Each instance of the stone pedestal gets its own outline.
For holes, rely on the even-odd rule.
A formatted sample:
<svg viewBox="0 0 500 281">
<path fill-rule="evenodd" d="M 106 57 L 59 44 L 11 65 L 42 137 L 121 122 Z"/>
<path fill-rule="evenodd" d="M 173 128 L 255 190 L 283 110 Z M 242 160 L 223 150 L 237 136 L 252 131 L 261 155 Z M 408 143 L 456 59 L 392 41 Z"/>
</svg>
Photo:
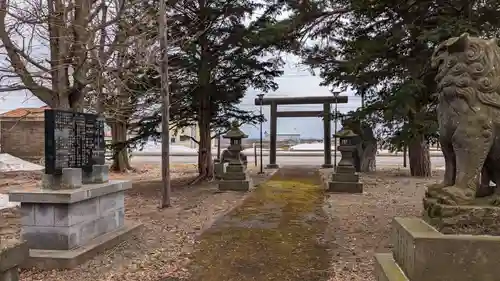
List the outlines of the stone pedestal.
<svg viewBox="0 0 500 281">
<path fill-rule="evenodd" d="M 226 167 L 226 170 L 223 175 L 221 180 L 218 185 L 219 186 L 219 190 L 224 191 L 230 190 L 237 191 L 248 191 L 250 188 L 250 181 L 245 171 L 245 167 L 243 164 L 231 163 Z"/>
<path fill-rule="evenodd" d="M 0 281 L 19 281 L 19 267 L 25 260 L 28 256 L 29 251 L 26 243 L 11 240 L 7 241 L 2 240 L 0 243 Z"/>
<path fill-rule="evenodd" d="M 95 171 L 86 175 L 87 184 L 82 183 L 82 173 L 75 172 L 80 169 L 64 169 L 60 180 L 46 180 L 42 189 L 15 191 L 9 193 L 9 201 L 20 202 L 22 215 L 21 226 L 21 234 L 30 250 L 30 255 L 26 263 L 27 267 L 52 268 L 68 268 L 73 267 L 93 256 L 96 252 L 113 246 L 139 225 L 125 224 L 125 209 L 124 205 L 125 191 L 131 188 L 131 182 L 120 180 L 107 180 L 108 175 L 107 168 L 98 167 Z M 74 188 L 61 189 L 60 185 L 50 189 L 46 182 L 61 183 Z"/>
<path fill-rule="evenodd" d="M 429 198 L 427 197 L 423 199 L 424 207 L 423 219 L 442 233 L 447 234 L 460 234 L 483 235 L 491 235 L 500 236 L 500 207 L 487 205 L 476 205 L 456 206 L 439 204 L 435 198 Z"/>
<path fill-rule="evenodd" d="M 266 169 L 279 169 L 279 165 L 277 164 L 268 164 L 267 166 L 266 164 Z"/>
<path fill-rule="evenodd" d="M 376 281 L 460 281 L 483 280 L 499 280 L 500 270 L 498 263 L 500 256 L 500 237 L 496 236 L 480 235 L 443 234 L 420 218 L 395 218 L 393 224 L 393 235 L 392 240 L 393 248 L 392 253 L 376 254 L 375 271 Z"/>
<path fill-rule="evenodd" d="M 359 182 L 359 174 L 354 172 L 350 173 L 344 173 L 333 173 L 328 184 L 328 192 L 347 193 L 363 193 L 363 184 Z"/>
</svg>

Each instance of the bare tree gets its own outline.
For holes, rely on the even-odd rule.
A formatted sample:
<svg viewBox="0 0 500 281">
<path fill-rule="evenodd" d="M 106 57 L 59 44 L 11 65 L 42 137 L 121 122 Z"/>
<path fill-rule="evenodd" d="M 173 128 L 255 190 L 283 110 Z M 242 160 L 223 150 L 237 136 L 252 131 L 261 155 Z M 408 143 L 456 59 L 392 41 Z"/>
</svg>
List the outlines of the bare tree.
<svg viewBox="0 0 500 281">
<path fill-rule="evenodd" d="M 43 102 L 53 108 L 82 110 L 84 103 L 84 97 L 95 85 L 95 81 L 102 81 L 101 76 L 117 48 L 126 38 L 117 34 L 120 20 L 128 0 L 101 1 L 77 0 L 35 0 L 31 1 L 11 0 L 0 0 L 0 39 L 5 50 L 7 63 L 0 65 L 0 92 L 29 91 Z M 91 56 L 93 52 L 98 52 L 97 56 Z"/>
</svg>

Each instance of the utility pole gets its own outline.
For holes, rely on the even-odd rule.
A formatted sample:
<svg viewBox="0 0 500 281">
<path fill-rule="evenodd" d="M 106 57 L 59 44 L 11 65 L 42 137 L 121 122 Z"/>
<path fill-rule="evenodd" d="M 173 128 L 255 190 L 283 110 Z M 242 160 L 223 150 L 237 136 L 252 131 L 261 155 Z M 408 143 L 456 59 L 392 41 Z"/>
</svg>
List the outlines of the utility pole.
<svg viewBox="0 0 500 281">
<path fill-rule="evenodd" d="M 170 104 L 169 97 L 169 85 L 168 62 L 168 54 L 167 49 L 168 45 L 167 28 L 166 0 L 160 0 L 159 11 L 159 17 L 158 21 L 159 27 L 159 38 L 162 57 L 160 64 L 161 84 L 162 106 L 162 145 L 161 149 L 162 161 L 161 160 L 162 177 L 161 200 L 158 208 L 162 209 L 171 206 L 170 197 L 171 197 L 170 174 L 169 166 L 170 164 L 170 153 L 169 149 L 170 143 L 169 120 L 169 108 Z"/>
</svg>

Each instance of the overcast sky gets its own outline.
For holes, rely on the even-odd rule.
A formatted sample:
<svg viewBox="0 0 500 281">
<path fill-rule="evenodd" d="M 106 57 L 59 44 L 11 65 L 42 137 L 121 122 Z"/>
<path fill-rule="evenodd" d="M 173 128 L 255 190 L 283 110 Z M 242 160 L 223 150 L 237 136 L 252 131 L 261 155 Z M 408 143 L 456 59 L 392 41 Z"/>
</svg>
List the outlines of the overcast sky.
<svg viewBox="0 0 500 281">
<path fill-rule="evenodd" d="M 304 66 L 297 65 L 298 59 L 290 54 L 286 59 L 287 63 L 284 70 L 285 74 L 276 80 L 279 85 L 279 89 L 275 92 L 269 93 L 265 96 L 320 96 L 331 95 L 329 88 L 319 86 L 321 78 L 311 75 Z M 296 133 L 300 134 L 303 139 L 308 137 L 319 138 L 323 138 L 323 126 L 321 118 L 282 118 L 278 120 L 278 134 L 285 134 Z M 45 105 L 32 95 L 17 93 L 2 93 L 0 112 L 4 112 L 10 110 L 20 107 L 39 107 Z M 359 107 L 361 102 L 360 97 L 355 96 L 351 93 L 341 93 L 350 97 L 347 104 L 338 104 L 339 112 L 347 112 L 355 109 Z M 259 92 L 252 89 L 248 92 L 240 106 L 242 109 L 259 111 L 259 107 L 254 105 L 254 100 Z M 287 111 L 294 110 L 321 110 L 323 105 L 282 105 L 277 110 Z M 252 138 L 259 138 L 259 127 L 249 126 L 244 126 L 242 129 Z M 267 119 L 269 119 L 270 113 L 269 106 L 263 106 L 263 112 Z M 269 133 L 269 122 L 263 123 L 263 130 Z M 332 121 L 332 132 L 334 126 Z"/>
</svg>

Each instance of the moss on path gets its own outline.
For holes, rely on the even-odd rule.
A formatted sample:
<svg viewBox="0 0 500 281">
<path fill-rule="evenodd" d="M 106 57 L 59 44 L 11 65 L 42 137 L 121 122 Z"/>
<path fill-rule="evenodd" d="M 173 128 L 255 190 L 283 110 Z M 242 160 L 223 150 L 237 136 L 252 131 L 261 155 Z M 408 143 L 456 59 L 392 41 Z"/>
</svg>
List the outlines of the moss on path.
<svg viewBox="0 0 500 281">
<path fill-rule="evenodd" d="M 322 237 L 327 223 L 322 210 L 324 193 L 320 183 L 320 177 L 317 171 L 311 168 L 282 168 L 266 182 L 262 184 L 237 208 L 219 220 L 200 237 L 200 243 L 193 256 L 193 260 L 190 266 L 191 281 L 296 281 L 314 281 L 325 280 L 330 260 L 326 248 L 317 241 Z"/>
</svg>

